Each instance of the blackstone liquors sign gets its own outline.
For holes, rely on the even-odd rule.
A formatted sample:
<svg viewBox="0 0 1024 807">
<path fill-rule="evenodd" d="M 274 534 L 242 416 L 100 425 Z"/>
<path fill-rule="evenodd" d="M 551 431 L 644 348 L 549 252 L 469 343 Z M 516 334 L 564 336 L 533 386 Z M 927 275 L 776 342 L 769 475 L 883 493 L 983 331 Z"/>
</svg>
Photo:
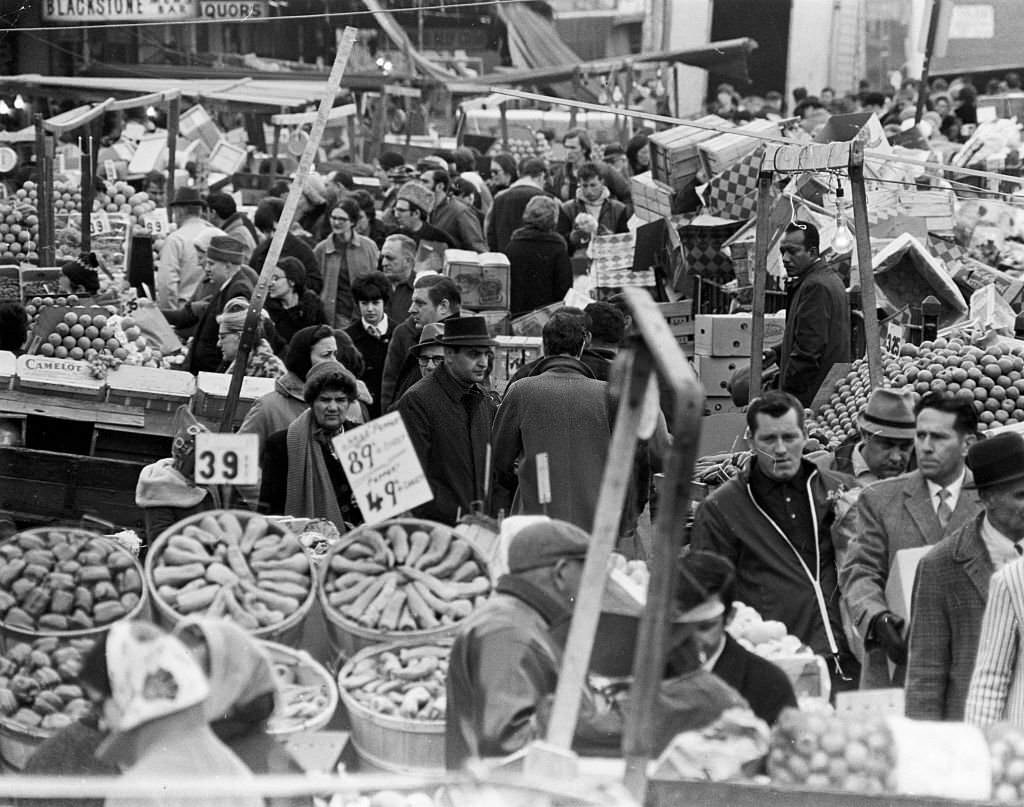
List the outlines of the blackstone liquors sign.
<svg viewBox="0 0 1024 807">
<path fill-rule="evenodd" d="M 197 18 L 197 10 L 195 0 L 42 0 L 42 15 L 45 21 L 60 23 L 185 20 Z"/>
</svg>

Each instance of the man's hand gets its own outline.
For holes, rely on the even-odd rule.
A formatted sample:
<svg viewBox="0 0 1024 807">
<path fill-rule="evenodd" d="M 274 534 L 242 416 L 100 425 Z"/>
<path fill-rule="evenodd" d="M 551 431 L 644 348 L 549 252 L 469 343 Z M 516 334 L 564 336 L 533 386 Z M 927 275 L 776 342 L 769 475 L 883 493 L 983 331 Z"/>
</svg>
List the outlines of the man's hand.
<svg viewBox="0 0 1024 807">
<path fill-rule="evenodd" d="M 891 612 L 886 611 L 875 617 L 870 626 L 869 634 L 875 643 L 884 649 L 889 660 L 895 664 L 900 665 L 906 664 L 907 658 L 907 644 L 904 634 L 905 621 Z"/>
</svg>

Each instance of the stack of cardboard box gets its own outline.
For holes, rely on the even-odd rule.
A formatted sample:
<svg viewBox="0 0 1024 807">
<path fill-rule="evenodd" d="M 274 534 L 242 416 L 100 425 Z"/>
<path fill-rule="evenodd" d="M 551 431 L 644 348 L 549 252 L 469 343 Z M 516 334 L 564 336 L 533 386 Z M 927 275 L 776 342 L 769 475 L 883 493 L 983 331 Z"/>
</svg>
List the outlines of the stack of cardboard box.
<svg viewBox="0 0 1024 807">
<path fill-rule="evenodd" d="M 733 373 L 751 362 L 751 344 L 752 316 L 748 313 L 714 315 L 696 315 L 694 323 L 694 349 L 696 370 L 705 389 L 705 414 L 736 412 L 740 409 L 732 402 L 728 386 Z M 764 346 L 768 347 L 781 342 L 785 324 L 785 316 L 781 313 L 764 315 Z"/>
</svg>

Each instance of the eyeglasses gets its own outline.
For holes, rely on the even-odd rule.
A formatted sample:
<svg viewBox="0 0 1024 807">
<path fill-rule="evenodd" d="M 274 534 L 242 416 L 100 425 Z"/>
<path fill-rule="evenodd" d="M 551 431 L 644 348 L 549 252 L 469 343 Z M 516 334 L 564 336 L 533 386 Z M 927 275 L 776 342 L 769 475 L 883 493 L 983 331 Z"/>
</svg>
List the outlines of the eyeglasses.
<svg viewBox="0 0 1024 807">
<path fill-rule="evenodd" d="M 426 357 L 422 357 L 418 358 L 418 362 L 421 367 L 426 367 L 431 365 L 440 366 L 444 360 L 444 356 L 430 356 Z"/>
<path fill-rule="evenodd" d="M 350 222 L 351 220 L 348 216 L 341 216 L 331 215 L 329 219 L 333 222 Z"/>
<path fill-rule="evenodd" d="M 272 283 L 278 282 L 278 281 L 286 279 L 286 276 L 282 274 L 276 274 L 271 276 L 270 281 Z"/>
</svg>

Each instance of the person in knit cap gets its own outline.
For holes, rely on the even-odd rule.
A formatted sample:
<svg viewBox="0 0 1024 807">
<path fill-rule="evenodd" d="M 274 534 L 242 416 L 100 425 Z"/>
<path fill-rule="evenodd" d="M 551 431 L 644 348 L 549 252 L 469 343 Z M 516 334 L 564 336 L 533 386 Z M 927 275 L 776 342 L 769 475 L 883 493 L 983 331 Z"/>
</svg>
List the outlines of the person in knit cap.
<svg viewBox="0 0 1024 807">
<path fill-rule="evenodd" d="M 435 198 L 434 192 L 420 181 L 410 181 L 403 184 L 398 191 L 393 211 L 401 233 L 414 239 L 418 245 L 422 241 L 440 242 L 448 248 L 456 248 L 455 239 L 448 233 L 429 223 L 430 215 L 434 208 Z"/>
<path fill-rule="evenodd" d="M 254 290 L 250 272 L 243 267 L 244 247 L 239 241 L 228 236 L 217 236 L 212 239 L 203 257 L 203 264 L 208 284 L 215 291 L 207 300 L 192 300 L 180 310 L 163 310 L 164 315 L 173 326 L 180 329 L 195 328 L 195 334 L 184 367 L 194 374 L 201 371 L 216 372 L 222 364 L 222 355 L 218 345 L 219 327 L 217 320 L 227 302 L 238 296 L 249 300 Z"/>
<path fill-rule="evenodd" d="M 241 297 L 230 300 L 225 306 L 223 313 L 217 317 L 218 327 L 218 345 L 222 353 L 224 364 L 223 372 L 231 375 L 234 371 L 238 352 L 250 304 L 248 299 Z M 286 371 L 284 363 L 275 353 L 270 343 L 264 335 L 264 322 L 269 322 L 269 317 L 264 310 L 257 325 L 256 339 L 246 360 L 245 376 L 276 379 L 284 375 Z"/>
<path fill-rule="evenodd" d="M 62 293 L 72 293 L 93 295 L 99 291 L 100 283 L 97 269 L 98 265 L 96 257 L 93 253 L 88 253 L 63 263 L 61 267 L 61 276 L 59 280 L 59 288 Z"/>
<path fill-rule="evenodd" d="M 260 495 L 260 510 L 269 514 L 328 519 L 343 533 L 362 520 L 341 463 L 331 442 L 334 437 L 358 425 L 345 419 L 350 403 L 356 400 L 358 393 L 356 379 L 340 362 L 330 360 L 313 365 L 306 376 L 304 395 L 308 407 L 288 427 L 272 434 L 266 439 L 261 462 L 263 473 Z"/>
<path fill-rule="evenodd" d="M 282 355 L 294 334 L 300 330 L 311 325 L 326 324 L 326 318 L 320 298 L 306 287 L 306 270 L 298 259 L 284 256 L 279 261 L 276 269 L 271 275 L 266 306 L 266 310 L 273 321 L 276 334 L 275 342 L 273 346 L 278 355 Z"/>
</svg>

